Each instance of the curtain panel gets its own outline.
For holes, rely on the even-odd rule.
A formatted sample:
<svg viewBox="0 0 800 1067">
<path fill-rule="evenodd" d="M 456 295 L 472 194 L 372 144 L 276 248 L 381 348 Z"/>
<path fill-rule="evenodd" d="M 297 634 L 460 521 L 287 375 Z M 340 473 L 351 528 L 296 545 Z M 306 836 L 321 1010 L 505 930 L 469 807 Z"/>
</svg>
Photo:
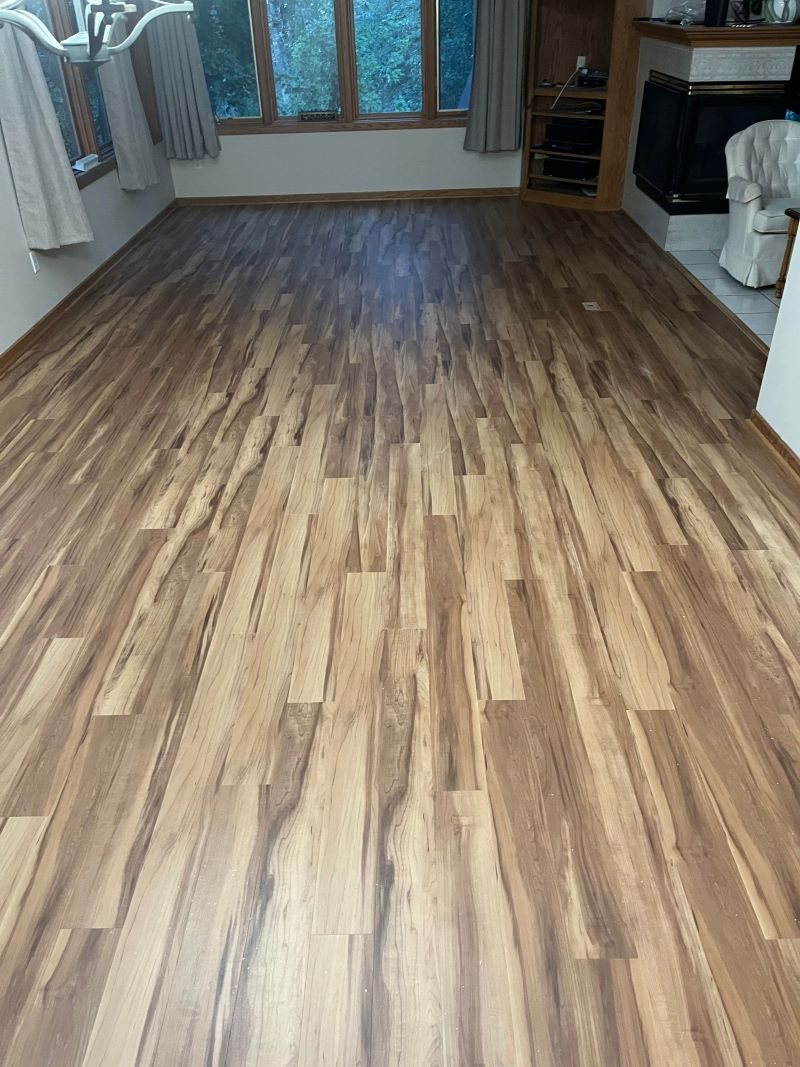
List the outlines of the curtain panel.
<svg viewBox="0 0 800 1067">
<path fill-rule="evenodd" d="M 22 223 L 29 249 L 45 250 L 94 240 L 93 234 L 67 154 L 57 118 L 35 46 L 24 33 L 7 25 L 0 29 L 0 123 Z"/>
<path fill-rule="evenodd" d="M 121 189 L 129 191 L 140 190 L 159 183 L 150 133 L 133 68 L 130 52 L 126 51 L 114 56 L 112 60 L 99 66 L 99 74 L 117 165 L 117 171 Z M 121 19 L 114 27 L 111 43 L 116 44 L 127 35 L 125 22 Z"/>
<path fill-rule="evenodd" d="M 464 149 L 484 153 L 518 150 L 521 144 L 528 35 L 529 3 L 525 0 L 476 0 L 473 72 Z"/>
<path fill-rule="evenodd" d="M 159 115 L 167 159 L 200 159 L 207 155 L 214 158 L 219 155 L 220 145 L 202 63 L 196 31 L 190 19 L 183 15 L 175 14 L 162 17 L 151 24 L 147 31 Z"/>
</svg>

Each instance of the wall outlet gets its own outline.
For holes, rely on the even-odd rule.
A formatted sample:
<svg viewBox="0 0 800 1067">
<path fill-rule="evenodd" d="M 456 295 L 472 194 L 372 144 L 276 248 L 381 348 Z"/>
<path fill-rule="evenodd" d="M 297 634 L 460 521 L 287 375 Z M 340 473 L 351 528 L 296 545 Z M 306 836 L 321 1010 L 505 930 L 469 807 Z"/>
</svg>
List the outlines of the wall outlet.
<svg viewBox="0 0 800 1067">
<path fill-rule="evenodd" d="M 38 274 L 40 269 L 40 265 L 38 257 L 36 253 L 33 250 L 29 251 L 29 256 L 32 270 L 34 274 Z"/>
<path fill-rule="evenodd" d="M 576 65 L 576 69 L 581 70 L 587 67 L 587 59 L 586 55 L 578 55 Z"/>
</svg>

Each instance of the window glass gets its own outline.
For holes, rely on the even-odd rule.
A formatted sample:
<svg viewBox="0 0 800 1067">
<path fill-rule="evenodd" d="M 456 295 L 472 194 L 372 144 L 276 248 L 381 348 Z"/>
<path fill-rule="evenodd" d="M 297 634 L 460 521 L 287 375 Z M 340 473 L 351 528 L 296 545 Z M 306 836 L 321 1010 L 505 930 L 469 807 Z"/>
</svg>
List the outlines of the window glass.
<svg viewBox="0 0 800 1067">
<path fill-rule="evenodd" d="M 464 109 L 468 108 L 473 56 L 474 0 L 438 0 L 439 64 L 439 110 Z"/>
<path fill-rule="evenodd" d="M 194 0 L 194 20 L 213 110 L 217 119 L 259 117 L 261 113 L 248 2 L 244 0 Z"/>
<path fill-rule="evenodd" d="M 98 155 L 102 160 L 113 154 L 111 135 L 97 69 L 85 66 L 82 70 L 87 98 L 92 116 L 96 139 L 98 147 Z"/>
<path fill-rule="evenodd" d="M 110 131 L 97 68 L 82 65 L 80 69 L 87 101 L 92 118 L 99 159 L 107 159 L 113 155 L 113 148 Z M 66 3 L 66 12 L 73 31 L 77 29 L 77 22 L 74 8 L 72 3 Z"/>
<path fill-rule="evenodd" d="M 300 111 L 339 110 L 338 70 L 333 0 L 266 0 L 267 6 L 278 116 L 283 117 L 297 116 Z"/>
<path fill-rule="evenodd" d="M 59 123 L 69 159 L 72 161 L 80 157 L 81 153 L 68 99 L 61 61 L 52 53 L 37 46 L 37 50 L 45 78 Z M 27 0 L 26 9 L 41 20 L 52 30 L 52 24 L 44 0 Z"/>
<path fill-rule="evenodd" d="M 421 14 L 419 0 L 354 0 L 354 16 L 358 81 L 358 101 L 360 114 L 400 113 L 420 112 L 422 108 L 421 50 Z"/>
</svg>

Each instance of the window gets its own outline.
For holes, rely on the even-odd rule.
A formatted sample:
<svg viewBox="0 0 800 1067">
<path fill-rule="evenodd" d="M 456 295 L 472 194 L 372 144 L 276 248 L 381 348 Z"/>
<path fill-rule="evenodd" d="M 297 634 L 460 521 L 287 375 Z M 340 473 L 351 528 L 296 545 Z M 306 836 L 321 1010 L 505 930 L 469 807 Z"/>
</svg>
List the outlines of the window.
<svg viewBox="0 0 800 1067">
<path fill-rule="evenodd" d="M 60 126 L 68 156 L 72 162 L 81 155 L 77 133 L 70 106 L 64 74 L 64 68 L 57 56 L 37 45 L 37 51 Z M 43 21 L 53 31 L 51 16 L 44 0 L 27 0 L 26 7 L 29 12 Z"/>
<path fill-rule="evenodd" d="M 422 64 L 420 7 L 417 0 L 354 0 L 354 16 L 357 64 L 359 109 L 361 114 L 413 113 L 422 111 Z"/>
<path fill-rule="evenodd" d="M 445 111 L 464 109 L 468 107 L 472 73 L 474 20 L 474 0 L 438 0 L 438 105 L 440 110 Z"/>
<path fill-rule="evenodd" d="M 113 147 L 110 130 L 98 74 L 97 68 L 84 68 L 82 72 L 83 76 L 83 85 L 91 116 L 97 153 L 101 159 L 113 154 Z"/>
<path fill-rule="evenodd" d="M 195 24 L 212 105 L 218 119 L 261 117 L 261 111 L 253 47 L 253 39 L 247 0 L 200 0 L 195 6 Z"/>
<path fill-rule="evenodd" d="M 474 0 L 194 0 L 196 25 L 214 111 L 224 133 L 296 129 L 302 112 L 336 112 L 339 124 L 351 129 L 397 124 L 463 124 L 471 77 Z"/>
<path fill-rule="evenodd" d="M 279 117 L 297 116 L 301 111 L 339 110 L 340 105 L 335 21 L 332 0 L 267 0 L 267 7 L 276 102 L 276 112 Z"/>
<path fill-rule="evenodd" d="M 113 147 L 97 69 L 72 67 L 61 62 L 58 57 L 42 48 L 37 48 L 38 54 L 60 126 L 68 156 L 71 162 L 89 154 L 97 154 L 101 161 L 113 158 Z M 26 0 L 25 7 L 44 22 L 59 40 L 75 32 L 75 16 L 71 0 Z"/>
</svg>

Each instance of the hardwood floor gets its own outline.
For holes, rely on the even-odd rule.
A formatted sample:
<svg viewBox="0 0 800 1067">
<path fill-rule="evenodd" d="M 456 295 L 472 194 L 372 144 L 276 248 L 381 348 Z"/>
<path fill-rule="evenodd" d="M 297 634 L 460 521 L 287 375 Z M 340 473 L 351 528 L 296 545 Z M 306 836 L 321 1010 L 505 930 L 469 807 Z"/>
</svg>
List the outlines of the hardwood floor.
<svg viewBox="0 0 800 1067">
<path fill-rule="evenodd" d="M 798 1067 L 800 1051 L 800 484 L 747 422 L 764 360 L 758 349 L 623 217 L 582 215 L 505 200 L 180 210 L 70 311 L 57 338 L 40 342 L 0 380 L 0 1062 L 11 1067 L 446 1065 L 450 1067 Z"/>
</svg>

